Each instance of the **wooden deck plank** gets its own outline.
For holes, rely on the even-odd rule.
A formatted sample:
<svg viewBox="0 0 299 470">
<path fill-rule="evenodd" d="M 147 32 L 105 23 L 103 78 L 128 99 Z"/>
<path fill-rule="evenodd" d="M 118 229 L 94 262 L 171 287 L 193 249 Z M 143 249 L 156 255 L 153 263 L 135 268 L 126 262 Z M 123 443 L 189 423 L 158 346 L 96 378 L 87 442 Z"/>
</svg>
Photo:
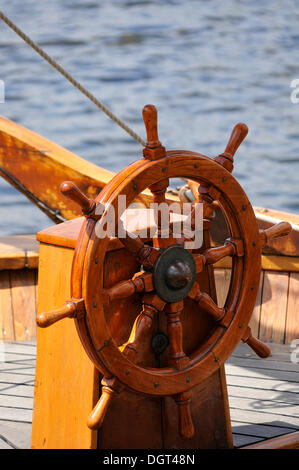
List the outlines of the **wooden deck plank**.
<svg viewBox="0 0 299 470">
<path fill-rule="evenodd" d="M 27 384 L 34 383 L 34 377 L 31 375 L 20 374 L 15 372 L 14 373 L 6 372 L 1 372 L 0 377 L 0 384 L 3 383 L 21 384 L 25 383 Z"/>
<path fill-rule="evenodd" d="M 244 345 L 240 344 L 225 366 L 227 374 L 227 380 L 234 441 L 234 447 L 241 447 L 249 444 L 285 434 L 299 429 L 299 366 L 290 362 L 290 348 L 285 345 L 274 345 L 274 352 L 272 358 L 262 360 L 258 358 Z M 29 448 L 30 444 L 31 425 L 33 398 L 33 377 L 22 373 L 24 367 L 30 366 L 34 360 L 35 345 L 31 343 L 30 347 L 26 344 L 14 346 L 18 343 L 7 343 L 9 352 L 7 356 L 14 359 L 11 363 L 4 363 L 5 367 L 0 372 L 0 434 L 15 447 L 22 448 Z M 29 357 L 24 365 L 19 363 L 18 357 Z M 5 370 L 6 366 L 15 368 L 9 372 Z M 23 427 L 21 432 L 18 432 L 18 426 Z M 30 352 L 29 356 L 26 355 L 27 347 Z M 34 371 L 34 367 L 29 367 L 30 371 Z M 274 360 L 278 355 L 279 361 Z M 8 426 L 8 432 L 4 430 Z"/>
<path fill-rule="evenodd" d="M 230 396 L 229 398 L 230 408 L 237 408 L 241 410 L 253 410 L 258 412 L 262 411 L 263 413 L 265 412 L 274 416 L 284 417 L 286 420 L 289 417 L 296 418 L 297 426 L 299 429 L 299 406 L 297 405 L 269 400 L 251 399 L 252 398 Z"/>
<path fill-rule="evenodd" d="M 292 373 L 294 372 L 275 370 L 270 371 L 266 369 L 248 368 L 241 367 L 237 365 L 229 364 L 226 368 L 228 375 L 233 375 L 242 377 L 243 376 L 247 377 L 264 379 L 268 379 L 272 380 L 273 379 L 284 380 L 288 382 L 298 382 L 297 374 Z"/>
<path fill-rule="evenodd" d="M 23 449 L 30 449 L 31 431 L 31 423 L 12 422 L 0 420 L 0 435 L 4 437 L 14 448 Z"/>
<path fill-rule="evenodd" d="M 36 355 L 36 342 L 30 342 L 28 340 L 28 344 L 24 344 L 23 342 L 9 342 L 5 341 L 4 346 L 6 354 L 7 353 L 13 354 L 14 353 L 19 355 L 21 354 L 30 356 L 35 357 Z"/>
<path fill-rule="evenodd" d="M 27 397 L 31 398 L 33 396 L 34 388 L 33 390 L 34 385 L 17 385 L 6 383 L 0 383 L 0 394 L 3 395 L 7 395 L 18 396 Z"/>
<path fill-rule="evenodd" d="M 12 353 L 8 352 L 7 351 L 4 346 L 4 348 L 5 362 L 12 363 L 19 363 L 23 362 L 25 363 L 29 361 L 34 362 L 35 362 L 35 355 L 31 354 L 33 353 L 28 354 L 20 353 L 21 354 L 16 353 Z"/>
<path fill-rule="evenodd" d="M 289 416 L 282 416 L 264 412 L 260 411 L 245 410 L 237 408 L 230 408 L 231 419 L 234 421 L 238 421 L 245 422 L 253 424 L 260 424 L 277 427 L 291 428 L 297 430 L 299 429 L 298 418 Z"/>
<path fill-rule="evenodd" d="M 250 436 L 241 435 L 236 433 L 233 433 L 233 437 L 234 447 L 240 447 L 258 442 L 262 441 L 265 439 L 261 438 Z"/>
<path fill-rule="evenodd" d="M 4 420 L 18 422 L 24 422 L 31 423 L 32 421 L 32 410 L 30 409 L 26 409 L 10 407 L 2 407 L 0 404 L 0 420 Z"/>
<path fill-rule="evenodd" d="M 31 348 L 30 350 L 28 347 L 27 351 L 15 352 L 10 352 L 10 350 L 7 346 L 7 342 L 2 342 L 1 345 L 1 353 L 5 363 L 16 364 L 23 364 L 28 366 L 33 365 L 35 364 L 36 358 L 35 351 Z"/>
<path fill-rule="evenodd" d="M 30 366 L 22 364 L 8 363 L 0 363 L 0 371 L 12 372 L 16 372 L 21 373 L 26 375 L 30 375 L 34 376 L 35 374 L 35 367 Z"/>
<path fill-rule="evenodd" d="M 245 423 L 245 422 L 232 421 L 232 427 L 234 434 L 242 434 L 248 436 L 266 438 L 270 438 L 289 433 L 294 432 L 294 428 L 283 428 L 276 426 L 274 427 L 266 425 L 260 424 L 256 425 L 256 424 Z"/>
<path fill-rule="evenodd" d="M 256 379 L 254 380 L 250 377 L 243 377 L 231 375 L 227 375 L 227 384 L 233 386 L 239 386 L 244 388 L 248 387 L 253 388 L 259 390 L 269 390 L 294 393 L 297 394 L 298 392 L 298 382 L 290 382 L 272 379 Z"/>
<path fill-rule="evenodd" d="M 19 396 L 17 397 L 9 395 L 2 395 L 0 392 L 0 403 L 2 407 L 12 407 L 17 409 L 19 408 L 32 410 L 33 408 L 33 398 L 31 397 L 21 397 Z"/>
<path fill-rule="evenodd" d="M 14 447 L 10 445 L 9 445 L 7 441 L 3 439 L 3 438 L 0 434 L 0 448 L 1 450 L 6 449 L 13 449 Z"/>
<path fill-rule="evenodd" d="M 249 398 L 262 401 L 265 400 L 275 402 L 280 402 L 286 404 L 295 404 L 299 405 L 299 394 L 289 392 L 285 392 L 269 390 L 257 389 L 248 387 L 232 386 L 228 386 L 228 392 L 231 397 L 241 397 Z"/>
<path fill-rule="evenodd" d="M 299 364 L 295 364 L 291 362 L 270 361 L 269 358 L 265 359 L 259 359 L 261 358 L 255 359 L 249 358 L 231 357 L 229 361 L 229 365 L 236 365 L 247 368 L 252 369 L 250 368 L 259 369 L 264 369 L 269 371 L 273 370 L 286 371 L 292 372 L 299 375 Z M 290 355 L 289 358 L 290 361 Z"/>
<path fill-rule="evenodd" d="M 271 343 L 271 344 L 267 343 L 271 350 L 271 355 L 267 359 L 268 362 L 283 362 L 288 363 L 290 362 L 291 348 L 287 345 L 279 345 Z M 229 363 L 232 357 L 237 358 L 250 358 L 259 361 L 260 359 L 247 345 L 243 345 L 239 344 L 237 349 L 229 359 L 228 359 L 227 363 Z M 285 346 L 284 352 L 276 348 L 276 346 Z M 243 346 L 243 348 L 240 347 Z"/>
</svg>

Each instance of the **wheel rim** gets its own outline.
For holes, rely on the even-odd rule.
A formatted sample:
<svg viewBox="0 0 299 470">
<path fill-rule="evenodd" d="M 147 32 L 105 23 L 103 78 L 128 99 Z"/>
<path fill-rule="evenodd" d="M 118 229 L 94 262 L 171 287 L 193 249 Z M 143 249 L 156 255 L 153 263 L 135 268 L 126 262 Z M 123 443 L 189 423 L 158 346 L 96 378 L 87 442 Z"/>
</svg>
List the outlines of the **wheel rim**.
<svg viewBox="0 0 299 470">
<path fill-rule="evenodd" d="M 233 259 L 233 266 L 231 284 L 226 305 L 228 311 L 226 328 L 217 326 L 200 348 L 189 356 L 191 364 L 185 369 L 179 370 L 169 367 L 161 369 L 152 369 L 140 367 L 129 360 L 120 352 L 109 331 L 101 301 L 101 286 L 103 286 L 103 264 L 109 240 L 96 238 L 94 221 L 90 222 L 88 235 L 85 224 L 82 228 L 75 254 L 73 268 L 72 286 L 77 298 L 82 296 L 85 300 L 86 318 L 76 321 L 81 340 L 86 350 L 98 369 L 107 376 L 107 370 L 128 387 L 138 392 L 159 396 L 180 393 L 194 387 L 215 371 L 228 357 L 239 342 L 249 321 L 255 303 L 260 272 L 260 248 L 253 243 L 258 239 L 258 228 L 253 210 L 242 188 L 229 172 L 207 157 L 182 151 L 167 152 L 166 157 L 156 161 L 139 161 L 117 175 L 98 196 L 97 202 L 105 205 L 107 211 L 110 205 L 115 206 L 117 216 L 117 195 L 125 194 L 128 206 L 136 196 L 150 185 L 162 179 L 169 178 L 183 177 L 210 184 L 219 191 L 219 200 L 227 217 L 232 236 L 243 239 L 245 252 L 243 258 Z M 80 268 L 82 274 L 78 279 Z"/>
</svg>

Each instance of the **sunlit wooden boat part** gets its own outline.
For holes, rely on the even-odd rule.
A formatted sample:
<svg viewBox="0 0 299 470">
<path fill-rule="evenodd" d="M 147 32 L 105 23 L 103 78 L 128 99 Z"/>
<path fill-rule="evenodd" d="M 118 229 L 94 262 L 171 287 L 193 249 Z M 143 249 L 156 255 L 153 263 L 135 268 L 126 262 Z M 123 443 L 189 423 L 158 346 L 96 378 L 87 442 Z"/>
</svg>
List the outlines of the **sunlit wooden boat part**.
<svg viewBox="0 0 299 470">
<path fill-rule="evenodd" d="M 200 154 L 180 150 L 167 152 L 158 139 L 156 108 L 148 104 L 142 111 L 148 139 L 143 152 L 144 157 L 120 172 L 109 182 L 95 200 L 89 198 L 73 183 L 67 182 L 61 186 L 62 192 L 81 206 L 84 218 L 56 226 L 37 234 L 40 244 L 38 325 L 46 328 L 38 329 L 35 401 L 31 448 L 72 448 L 77 445 L 104 448 L 229 448 L 233 446 L 224 364 L 240 340 L 252 348 L 259 357 L 267 358 L 272 350 L 253 332 L 249 322 L 258 303 L 262 250 L 273 239 L 287 236 L 293 228 L 289 222 L 284 221 L 261 230 L 247 196 L 231 174 L 235 152 L 247 133 L 247 126 L 238 123 L 233 129 L 224 153 L 213 159 Z M 157 231 L 151 235 L 130 234 L 126 229 L 116 240 L 98 236 L 98 228 L 107 223 L 105 215 L 110 207 L 114 208 L 119 227 L 121 214 L 117 208 L 119 194 L 126 195 L 126 208 L 146 188 L 150 189 L 154 202 L 164 201 L 170 178 L 177 178 L 186 175 L 200 183 L 198 191 L 203 211 L 203 242 L 200 250 L 183 243 L 191 237 L 182 232 L 177 242 L 172 231 L 164 239 L 161 218 L 156 217 Z M 217 296 L 213 265 L 228 257 L 232 259 L 231 280 L 224 305 Z M 210 246 L 210 224 L 215 208 L 215 203 L 222 210 L 230 230 L 229 236 L 217 246 Z M 85 429 L 81 426 L 86 407 L 75 424 L 72 399 L 67 392 L 71 389 L 85 394 L 84 406 L 92 404 Z M 117 436 L 111 430 L 117 427 L 121 415 L 124 421 L 131 417 L 129 434 Z M 73 349 L 77 341 L 74 326 L 90 362 L 79 364 L 83 351 Z M 72 359 L 76 357 L 76 370 L 90 373 L 84 382 L 72 372 Z M 57 401 L 53 413 L 47 413 L 49 399 L 54 393 Z M 154 342 L 163 336 L 167 338 L 162 349 Z M 104 215 L 99 218 L 96 209 L 101 204 L 105 209 Z M 102 378 L 102 394 L 99 399 L 99 382 Z M 74 436 L 64 432 L 70 428 L 69 418 Z M 91 362 L 100 375 L 92 374 Z M 68 389 L 60 385 L 67 378 Z M 80 229 L 75 236 L 74 221 Z M 68 344 L 72 346 L 72 356 L 68 352 Z M 148 434 L 147 429 L 150 422 L 152 433 Z M 98 436 L 94 434 L 100 426 L 101 430 Z M 169 216 L 167 226 L 172 226 Z M 195 218 L 196 205 L 192 213 Z"/>
<path fill-rule="evenodd" d="M 1 116 L 0 121 L 0 175 L 25 195 L 29 200 L 35 204 L 56 223 L 64 220 L 68 220 L 80 215 L 80 211 L 75 203 L 66 200 L 59 192 L 59 187 L 62 181 L 69 179 L 73 181 L 90 197 L 96 197 L 106 183 L 113 177 L 114 173 L 99 167 L 79 157 L 71 152 L 25 128 Z"/>
<path fill-rule="evenodd" d="M 89 198 L 95 198 L 104 186 L 111 180 L 115 173 L 93 164 L 45 138 L 3 117 L 0 117 L 0 175 L 21 192 L 33 203 L 49 216 L 56 223 L 72 219 L 81 215 L 80 208 L 72 201 L 63 197 L 58 189 L 63 181 L 72 180 Z M 267 228 L 281 220 L 285 220 L 293 224 L 293 230 L 287 239 L 274 239 L 264 251 L 291 256 L 299 256 L 299 215 L 264 208 L 254 207 L 255 212 L 260 228 Z M 225 238 L 226 230 L 226 224 L 218 211 L 218 218 L 212 226 L 211 235 L 215 240 Z M 147 206 L 151 198 L 150 191 L 145 191 L 139 200 Z M 165 200 L 172 201 L 178 200 L 177 196 L 168 193 Z M 182 191 L 180 195 L 182 200 L 188 200 Z M 193 182 L 191 189 L 195 190 L 197 185 Z"/>
</svg>

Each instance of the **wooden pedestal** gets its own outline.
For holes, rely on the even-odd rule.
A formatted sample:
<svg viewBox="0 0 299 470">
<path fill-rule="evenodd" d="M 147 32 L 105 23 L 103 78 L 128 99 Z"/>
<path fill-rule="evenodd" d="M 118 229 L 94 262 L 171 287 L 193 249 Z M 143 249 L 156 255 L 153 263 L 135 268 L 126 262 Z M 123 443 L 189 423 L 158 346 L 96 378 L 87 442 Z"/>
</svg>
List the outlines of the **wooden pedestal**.
<svg viewBox="0 0 299 470">
<path fill-rule="evenodd" d="M 150 398 L 127 391 L 112 403 L 106 415 L 103 426 L 99 432 L 91 431 L 86 424 L 87 416 L 99 398 L 101 378 L 82 348 L 73 319 L 65 319 L 45 329 L 37 328 L 37 356 L 32 433 L 32 448 L 102 448 L 117 449 L 208 448 L 229 448 L 233 447 L 224 366 L 193 390 L 191 410 L 195 431 L 194 437 L 189 440 L 182 440 L 178 433 L 177 413 L 176 404 L 171 397 L 161 398 Z M 51 228 L 38 233 L 40 243 L 38 312 L 46 311 L 61 307 L 70 297 L 70 276 L 74 249 L 79 230 L 82 222 L 81 218 Z M 135 262 L 130 255 L 119 245 L 111 241 L 111 249 L 106 257 L 105 285 L 128 278 Z M 185 333 L 184 346 L 186 353 L 190 352 L 210 321 L 198 315 L 190 303 L 182 319 Z M 128 326 L 133 321 L 140 308 L 137 300 L 133 298 L 128 309 L 128 304 L 120 301 L 117 315 L 127 315 Z M 211 270 L 201 274 L 201 286 L 215 298 L 214 278 Z M 163 332 L 164 326 L 162 316 L 158 326 Z M 113 330 L 113 320 L 111 315 L 111 327 Z"/>
</svg>

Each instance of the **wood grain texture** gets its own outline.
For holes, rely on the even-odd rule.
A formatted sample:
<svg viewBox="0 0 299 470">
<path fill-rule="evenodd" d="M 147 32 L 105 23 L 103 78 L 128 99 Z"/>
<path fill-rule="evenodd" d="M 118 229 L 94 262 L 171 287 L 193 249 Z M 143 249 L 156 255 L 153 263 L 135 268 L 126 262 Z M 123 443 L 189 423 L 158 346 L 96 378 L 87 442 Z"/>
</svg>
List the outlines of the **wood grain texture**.
<svg viewBox="0 0 299 470">
<path fill-rule="evenodd" d="M 270 343 L 284 343 L 286 319 L 287 304 L 289 281 L 289 273 L 286 272 L 276 273 L 267 270 L 264 275 L 264 282 L 262 300 L 262 305 L 260 317 L 260 330 L 259 337 L 262 341 Z"/>
<path fill-rule="evenodd" d="M 299 270 L 299 258 L 297 257 L 277 255 L 262 254 L 262 269 L 265 270 L 281 271 L 298 272 Z M 231 258 L 226 257 L 216 263 L 215 266 L 217 268 L 227 269 L 231 269 L 232 263 Z"/>
<path fill-rule="evenodd" d="M 249 323 L 253 336 L 257 337 L 258 338 L 259 337 L 260 323 L 260 319 L 262 303 L 262 297 L 264 281 L 264 276 L 265 272 L 263 269 L 261 272 L 258 293 L 255 306 Z"/>
<path fill-rule="evenodd" d="M 165 435 L 165 448 L 188 448 L 211 449 L 227 448 L 232 446 L 232 439 L 231 435 L 227 430 L 227 413 L 230 414 L 226 405 L 226 401 L 223 397 L 221 383 L 222 379 L 220 369 L 201 384 L 197 386 L 193 389 L 193 396 L 191 402 L 191 413 L 195 432 L 193 437 L 187 440 L 177 436 L 177 414 L 176 405 L 173 399 L 169 397 L 165 397 L 163 403 L 163 423 Z"/>
<path fill-rule="evenodd" d="M 253 242 L 258 236 L 255 217 L 247 198 L 236 181 L 219 165 L 206 157 L 182 151 L 172 151 L 167 153 L 167 157 L 153 161 L 138 161 L 121 171 L 105 188 L 96 202 L 106 205 L 107 200 L 113 206 L 117 216 L 117 195 L 122 194 L 127 196 L 127 205 L 129 205 L 136 195 L 159 180 L 169 177 L 190 176 L 207 181 L 212 181 L 212 187 L 217 187 L 217 194 L 221 194 L 221 204 L 225 211 L 229 214 L 232 238 L 242 238 L 246 249 L 244 257 L 236 257 L 231 293 L 227 308 L 232 312 L 236 311 L 234 321 L 226 320 L 230 326 L 224 333 L 221 327 L 214 332 L 214 340 L 218 339 L 214 352 L 221 362 L 237 342 L 250 317 L 252 303 L 254 307 L 258 288 L 257 274 L 259 270 L 260 253 L 258 248 Z M 103 273 L 98 268 L 94 259 L 98 259 L 98 265 L 101 269 L 104 254 L 107 248 L 107 241 L 95 237 L 94 228 L 88 246 L 81 255 L 85 259 L 82 281 L 78 278 L 74 278 L 74 283 L 83 286 L 82 294 L 85 299 L 87 311 L 86 321 L 95 348 L 101 350 L 98 355 L 111 371 L 112 374 L 118 376 L 121 381 L 130 387 L 143 393 L 148 393 L 157 395 L 181 393 L 185 389 L 188 370 L 181 370 L 170 374 L 160 370 L 158 375 L 152 370 L 146 369 L 142 370 L 130 365 L 131 374 L 124 374 L 129 365 L 111 341 L 108 347 L 102 348 L 103 344 L 107 341 L 110 335 L 101 310 L 101 291 L 95 287 L 102 285 Z M 193 357 L 192 368 L 192 383 L 196 384 L 198 380 L 203 381 L 217 366 L 213 354 L 202 356 L 202 362 L 197 364 L 196 357 L 201 353 L 197 350 Z M 200 174 L 195 175 L 195 165 L 199 165 L 200 160 Z M 240 290 L 241 276 L 244 276 L 243 285 L 248 287 Z M 224 339 L 226 335 L 230 337 L 229 345 Z M 159 387 L 153 387 L 153 382 L 159 382 Z M 250 258 L 250 269 L 246 267 L 243 263 L 249 263 Z M 243 316 L 243 321 L 238 319 L 239 315 Z M 222 176 L 222 172 L 226 175 L 225 180 Z M 211 335 L 209 341 L 214 341 Z"/>
<path fill-rule="evenodd" d="M 79 157 L 71 152 L 25 128 L 7 119 L 0 117 L 0 166 L 22 184 L 27 189 L 25 194 L 33 203 L 37 203 L 30 196 L 32 194 L 54 213 L 58 210 L 61 216 L 69 220 L 80 215 L 80 208 L 74 203 L 69 202 L 59 193 L 59 185 L 66 180 L 72 180 L 90 197 L 95 197 L 103 187 L 112 177 L 113 173 L 97 166 Z M 13 184 L 6 174 L 0 171 L 1 176 Z M 49 210 L 44 209 L 48 216 L 54 220 L 53 216 Z M 43 210 L 40 205 L 39 209 Z"/>
<path fill-rule="evenodd" d="M 36 308 L 36 284 L 35 271 L 33 270 L 23 269 L 25 270 L 15 270 L 10 272 L 11 296 L 11 301 L 12 305 L 15 336 L 16 341 L 25 341 L 34 339 L 36 336 L 36 326 L 35 322 Z"/>
<path fill-rule="evenodd" d="M 295 339 L 299 339 L 299 273 L 290 273 L 289 285 L 288 298 L 287 315 L 286 322 L 286 328 L 285 343 L 289 344 Z"/>
<path fill-rule="evenodd" d="M 38 244 L 35 239 L 35 235 L 17 235 L 19 236 L 1 237 L 0 240 L 0 270 L 7 269 L 14 270 L 12 269 L 33 268 L 37 268 L 38 264 Z"/>
<path fill-rule="evenodd" d="M 225 303 L 227 296 L 230 283 L 231 274 L 231 270 L 229 269 L 222 269 L 216 268 L 214 270 L 217 295 L 218 305 L 219 307 L 223 307 Z"/>
<path fill-rule="evenodd" d="M 22 270 L 14 270 L 10 272 L 11 290 L 11 297 L 13 312 L 13 316 L 15 336 L 16 341 L 30 340 L 36 337 L 36 326 L 35 322 L 36 306 L 35 271 L 30 269 L 26 269 Z"/>
<path fill-rule="evenodd" d="M 82 348 L 73 319 L 66 319 L 46 329 L 37 329 L 37 356 L 32 433 L 32 448 L 46 449 L 53 448 L 95 448 L 97 444 L 97 434 L 86 427 L 86 420 L 88 415 L 98 399 L 99 387 L 99 380 L 98 373 Z M 42 244 L 40 250 L 39 283 L 39 295 L 38 308 L 40 312 L 61 306 L 64 302 L 70 298 L 70 273 L 73 256 L 73 250 L 66 248 L 51 246 Z M 49 273 L 53 273 L 52 277 Z"/>
</svg>

